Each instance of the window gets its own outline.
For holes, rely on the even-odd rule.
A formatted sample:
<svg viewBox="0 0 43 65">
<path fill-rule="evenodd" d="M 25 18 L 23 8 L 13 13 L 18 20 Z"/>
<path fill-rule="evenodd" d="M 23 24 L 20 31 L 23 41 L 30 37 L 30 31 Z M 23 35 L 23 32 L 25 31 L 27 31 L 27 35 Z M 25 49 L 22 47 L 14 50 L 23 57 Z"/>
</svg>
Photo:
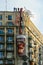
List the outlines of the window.
<svg viewBox="0 0 43 65">
<path fill-rule="evenodd" d="M 14 55 L 10 52 L 11 53 L 7 53 L 7 58 L 12 58 L 13 56 Z"/>
<path fill-rule="evenodd" d="M 3 44 L 0 44 L 0 49 L 3 49 Z"/>
<path fill-rule="evenodd" d="M 12 20 L 12 15 L 8 15 L 8 20 Z"/>
<path fill-rule="evenodd" d="M 12 44 L 8 44 L 7 46 L 7 50 L 13 50 L 13 45 Z"/>
<path fill-rule="evenodd" d="M 3 52 L 0 52 L 0 58 L 3 58 Z"/>
<path fill-rule="evenodd" d="M 0 30 L 0 34 L 3 34 L 4 32 L 1 28 Z"/>
<path fill-rule="evenodd" d="M 3 64 L 3 60 L 0 60 L 0 64 Z"/>
<path fill-rule="evenodd" d="M 14 41 L 13 40 L 13 37 L 9 37 L 6 39 L 10 42 Z"/>
<path fill-rule="evenodd" d="M 14 31 L 12 29 L 8 29 L 8 33 L 12 33 Z"/>
<path fill-rule="evenodd" d="M 9 64 L 13 64 L 13 61 L 11 60 L 6 60 L 6 63 Z"/>
<path fill-rule="evenodd" d="M 16 29 L 16 33 L 20 32 L 19 31 L 19 27 L 17 25 Z"/>
<path fill-rule="evenodd" d="M 0 15 L 0 20 L 2 20 L 2 15 Z"/>
<path fill-rule="evenodd" d="M 0 36 L 0 41 L 3 41 L 4 40 L 3 37 Z"/>
<path fill-rule="evenodd" d="M 13 26 L 14 25 L 13 22 L 7 22 L 8 27 L 9 26 Z"/>
<path fill-rule="evenodd" d="M 0 22 L 0 26 L 2 26 L 2 22 Z"/>
</svg>

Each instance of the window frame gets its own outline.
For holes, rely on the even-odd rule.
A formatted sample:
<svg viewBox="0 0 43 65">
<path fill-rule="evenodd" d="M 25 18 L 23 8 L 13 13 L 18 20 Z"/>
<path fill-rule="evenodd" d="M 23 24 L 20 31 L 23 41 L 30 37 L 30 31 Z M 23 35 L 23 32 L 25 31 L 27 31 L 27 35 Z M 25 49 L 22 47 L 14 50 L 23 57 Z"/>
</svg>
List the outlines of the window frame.
<svg viewBox="0 0 43 65">
<path fill-rule="evenodd" d="M 12 20 L 12 15 L 8 15 L 8 20 Z"/>
</svg>

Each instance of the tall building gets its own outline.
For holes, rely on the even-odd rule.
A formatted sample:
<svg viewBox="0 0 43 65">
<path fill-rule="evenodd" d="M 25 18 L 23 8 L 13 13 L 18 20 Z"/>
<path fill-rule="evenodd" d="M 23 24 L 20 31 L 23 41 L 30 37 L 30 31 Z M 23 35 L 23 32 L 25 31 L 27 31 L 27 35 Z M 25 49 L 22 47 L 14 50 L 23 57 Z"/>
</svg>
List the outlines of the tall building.
<svg viewBox="0 0 43 65">
<path fill-rule="evenodd" d="M 39 31 L 31 21 L 30 18 L 25 11 L 22 11 L 22 7 L 19 11 L 19 7 L 17 11 L 15 8 L 13 12 L 11 11 L 0 11 L 0 64 L 4 65 L 2 64 L 6 65 L 4 64 L 9 65 L 9 64 L 12 65 L 28 65 L 26 64 L 31 65 L 42 65 L 40 64 L 38 63 L 40 62 L 41 63 L 39 59 L 40 57 L 40 52 L 39 54 L 40 48 L 40 47 L 42 44 L 42 38 L 41 40 L 42 36 L 42 35 Z"/>
</svg>

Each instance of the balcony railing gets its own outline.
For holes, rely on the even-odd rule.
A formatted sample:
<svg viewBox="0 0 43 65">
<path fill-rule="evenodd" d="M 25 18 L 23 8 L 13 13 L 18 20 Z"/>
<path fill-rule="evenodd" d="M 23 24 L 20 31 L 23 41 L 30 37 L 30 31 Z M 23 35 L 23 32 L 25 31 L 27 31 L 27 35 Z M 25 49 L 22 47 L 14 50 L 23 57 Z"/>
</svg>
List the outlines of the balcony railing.
<svg viewBox="0 0 43 65">
<path fill-rule="evenodd" d="M 8 41 L 7 39 L 6 43 L 14 43 L 13 39 L 12 41 Z"/>
<path fill-rule="evenodd" d="M 8 48 L 5 50 L 10 51 L 14 51 L 14 48 Z"/>
<path fill-rule="evenodd" d="M 6 60 L 5 64 L 8 64 L 13 65 L 14 63 L 14 61 L 12 60 Z"/>
<path fill-rule="evenodd" d="M 8 33 L 7 31 L 6 35 L 9 36 L 14 36 L 14 33 Z"/>
</svg>

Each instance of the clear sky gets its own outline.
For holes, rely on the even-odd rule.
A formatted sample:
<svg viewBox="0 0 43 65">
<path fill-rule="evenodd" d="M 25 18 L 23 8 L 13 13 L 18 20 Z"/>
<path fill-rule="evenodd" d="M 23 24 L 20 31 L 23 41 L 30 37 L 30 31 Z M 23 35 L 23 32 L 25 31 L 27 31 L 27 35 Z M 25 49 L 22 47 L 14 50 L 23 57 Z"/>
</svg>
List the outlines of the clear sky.
<svg viewBox="0 0 43 65">
<path fill-rule="evenodd" d="M 24 7 L 32 12 L 33 16 L 32 18 L 31 16 L 31 19 L 33 22 L 37 27 L 40 31 L 42 34 L 43 32 L 43 0 L 7 0 L 7 10 L 9 10 L 13 11 L 13 8 L 16 7 L 23 7 L 24 9 Z M 0 0 L 0 11 L 2 11 L 6 10 L 6 0 Z"/>
</svg>

